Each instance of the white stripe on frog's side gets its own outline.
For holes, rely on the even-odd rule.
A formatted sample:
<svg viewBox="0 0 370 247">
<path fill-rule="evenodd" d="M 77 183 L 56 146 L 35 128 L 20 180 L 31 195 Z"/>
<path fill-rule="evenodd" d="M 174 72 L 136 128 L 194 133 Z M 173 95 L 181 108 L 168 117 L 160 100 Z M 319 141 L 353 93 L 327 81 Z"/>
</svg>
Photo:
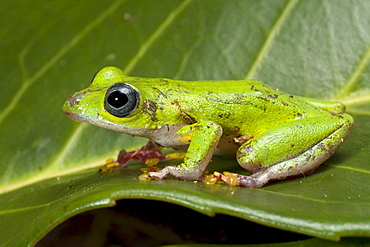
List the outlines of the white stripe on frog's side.
<svg viewBox="0 0 370 247">
<path fill-rule="evenodd" d="M 68 117 L 76 121 L 81 122 L 85 122 L 104 128 L 115 131 L 121 133 L 148 138 L 149 139 L 161 146 L 166 147 L 183 150 L 187 150 L 189 143 L 187 142 L 185 143 L 181 140 L 182 136 L 175 133 L 186 124 L 166 125 L 159 128 L 154 129 L 138 128 L 125 128 L 121 125 L 112 123 L 113 122 L 99 120 L 76 114 L 70 113 L 65 113 Z M 235 154 L 240 145 L 236 144 L 234 139 L 238 136 L 230 135 L 223 135 L 220 140 L 217 148 L 214 154 L 218 156 L 229 154 Z"/>
</svg>

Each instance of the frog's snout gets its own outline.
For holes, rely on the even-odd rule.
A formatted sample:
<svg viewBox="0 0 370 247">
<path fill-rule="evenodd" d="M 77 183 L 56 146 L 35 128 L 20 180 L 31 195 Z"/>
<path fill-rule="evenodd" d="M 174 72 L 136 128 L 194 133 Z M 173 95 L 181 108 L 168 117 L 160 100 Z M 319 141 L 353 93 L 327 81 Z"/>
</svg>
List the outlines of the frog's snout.
<svg viewBox="0 0 370 247">
<path fill-rule="evenodd" d="M 76 112 L 76 110 L 80 108 L 78 106 L 80 102 L 84 95 L 84 93 L 81 94 L 71 94 L 70 96 L 65 102 L 63 106 L 63 111 L 66 116 L 67 116 L 71 119 L 77 121 L 84 121 L 83 117 Z"/>
<path fill-rule="evenodd" d="M 78 114 L 76 114 L 75 110 L 79 108 L 78 106 L 80 102 L 84 95 L 84 93 L 81 93 L 77 94 L 71 94 L 67 100 L 65 102 L 63 106 L 63 112 L 70 118 L 74 120 L 75 120 L 78 118 Z"/>
<path fill-rule="evenodd" d="M 83 99 L 84 93 L 80 93 L 82 94 L 78 94 L 76 95 L 74 94 L 70 95 L 70 96 L 67 101 L 66 103 L 68 102 L 70 107 L 74 107 L 79 104 L 79 103 L 81 99 L 82 97 Z"/>
</svg>

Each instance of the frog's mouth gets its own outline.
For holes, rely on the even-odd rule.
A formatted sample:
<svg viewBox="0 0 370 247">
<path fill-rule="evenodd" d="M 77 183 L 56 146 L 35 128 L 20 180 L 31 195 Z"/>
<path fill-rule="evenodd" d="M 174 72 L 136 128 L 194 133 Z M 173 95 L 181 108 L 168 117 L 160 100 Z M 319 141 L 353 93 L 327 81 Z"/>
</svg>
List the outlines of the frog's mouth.
<svg viewBox="0 0 370 247">
<path fill-rule="evenodd" d="M 69 112 L 64 112 L 65 115 L 71 119 L 78 122 L 88 122 L 86 118 L 86 117 L 81 116 L 81 115 Z"/>
<path fill-rule="evenodd" d="M 75 121 L 81 122 L 85 122 L 91 124 L 114 131 L 121 133 L 148 138 L 149 139 L 155 140 L 155 142 L 162 146 L 171 147 L 179 149 L 185 149 L 188 147 L 188 143 L 184 144 L 183 142 L 179 141 L 172 141 L 179 136 L 175 134 L 180 128 L 184 126 L 184 124 L 166 125 L 159 128 L 152 129 L 142 128 L 125 128 L 124 126 L 115 124 L 107 121 L 102 120 L 98 120 L 70 112 L 64 112 L 66 116 Z"/>
<path fill-rule="evenodd" d="M 66 116 L 75 121 L 80 122 L 88 123 L 96 126 L 112 130 L 120 132 L 120 131 L 117 130 L 120 129 L 122 132 L 123 127 L 121 125 L 120 128 L 119 128 L 116 125 L 109 122 L 103 121 L 99 121 L 96 119 L 78 114 L 70 112 L 64 112 Z"/>
<path fill-rule="evenodd" d="M 144 128 L 127 128 L 122 125 L 115 124 L 111 122 L 100 119 L 100 120 L 70 112 L 64 112 L 66 116 L 75 121 L 88 123 L 93 125 L 107 129 L 121 133 L 129 134 L 138 136 L 142 136 L 146 137 L 146 132 L 149 131 Z"/>
</svg>

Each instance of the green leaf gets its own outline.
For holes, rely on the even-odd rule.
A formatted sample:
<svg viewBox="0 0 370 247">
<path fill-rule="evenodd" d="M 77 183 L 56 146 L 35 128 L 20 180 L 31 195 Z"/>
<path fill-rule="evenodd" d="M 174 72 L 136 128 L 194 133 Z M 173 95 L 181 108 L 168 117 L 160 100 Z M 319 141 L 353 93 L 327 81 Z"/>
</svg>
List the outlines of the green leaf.
<svg viewBox="0 0 370 247">
<path fill-rule="evenodd" d="M 32 245 L 59 223 L 71 216 L 90 209 L 113 206 L 115 200 L 125 198 L 143 198 L 176 203 L 209 215 L 222 213 L 236 216 L 270 226 L 333 240 L 346 236 L 370 236 L 370 203 L 368 178 L 370 174 L 370 82 L 370 2 L 366 0 L 350 1 L 262 1 L 168 0 L 156 1 L 146 0 L 88 1 L 15 1 L 7 0 L 0 3 L 2 12 L 0 38 L 0 73 L 2 77 L 0 105 L 1 156 L 0 193 L 0 246 Z M 315 98 L 341 101 L 347 104 L 349 113 L 355 117 L 355 128 L 340 150 L 312 175 L 299 179 L 270 184 L 260 189 L 235 188 L 217 184 L 213 186 L 174 179 L 145 182 L 137 180 L 142 165 L 133 163 L 131 167 L 109 175 L 100 175 L 93 172 L 107 158 L 115 156 L 121 148 L 130 149 L 142 145 L 146 140 L 122 135 L 92 126 L 73 122 L 63 115 L 61 107 L 69 94 L 87 86 L 92 75 L 101 67 L 112 65 L 122 68 L 126 74 L 144 77 L 163 77 L 191 80 L 214 79 L 258 79 L 283 91 Z M 233 159 L 214 159 L 211 169 L 243 172 Z"/>
</svg>

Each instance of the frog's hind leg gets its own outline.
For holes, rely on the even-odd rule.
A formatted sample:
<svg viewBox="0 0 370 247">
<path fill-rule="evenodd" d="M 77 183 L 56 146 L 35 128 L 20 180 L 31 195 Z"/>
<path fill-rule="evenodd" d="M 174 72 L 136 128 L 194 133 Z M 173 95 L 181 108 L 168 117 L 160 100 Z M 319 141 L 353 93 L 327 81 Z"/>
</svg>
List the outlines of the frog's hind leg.
<svg viewBox="0 0 370 247">
<path fill-rule="evenodd" d="M 284 124 L 266 132 L 242 145 L 238 151 L 237 157 L 240 165 L 253 173 L 251 176 L 235 175 L 231 180 L 229 175 L 219 175 L 218 178 L 227 183 L 231 183 L 233 185 L 245 187 L 260 187 L 269 182 L 276 180 L 283 180 L 289 177 L 294 177 L 307 175 L 313 172 L 317 167 L 331 156 L 341 144 L 352 128 L 353 122 L 353 118 L 347 114 L 342 114 L 338 116 L 329 116 L 296 120 L 292 122 Z"/>
<path fill-rule="evenodd" d="M 346 107 L 343 103 L 339 102 L 330 102 L 322 100 L 310 98 L 308 98 L 300 96 L 294 96 L 295 98 L 304 101 L 302 102 L 306 102 L 318 108 L 323 109 L 329 112 L 333 115 L 338 115 L 346 112 Z"/>
</svg>

